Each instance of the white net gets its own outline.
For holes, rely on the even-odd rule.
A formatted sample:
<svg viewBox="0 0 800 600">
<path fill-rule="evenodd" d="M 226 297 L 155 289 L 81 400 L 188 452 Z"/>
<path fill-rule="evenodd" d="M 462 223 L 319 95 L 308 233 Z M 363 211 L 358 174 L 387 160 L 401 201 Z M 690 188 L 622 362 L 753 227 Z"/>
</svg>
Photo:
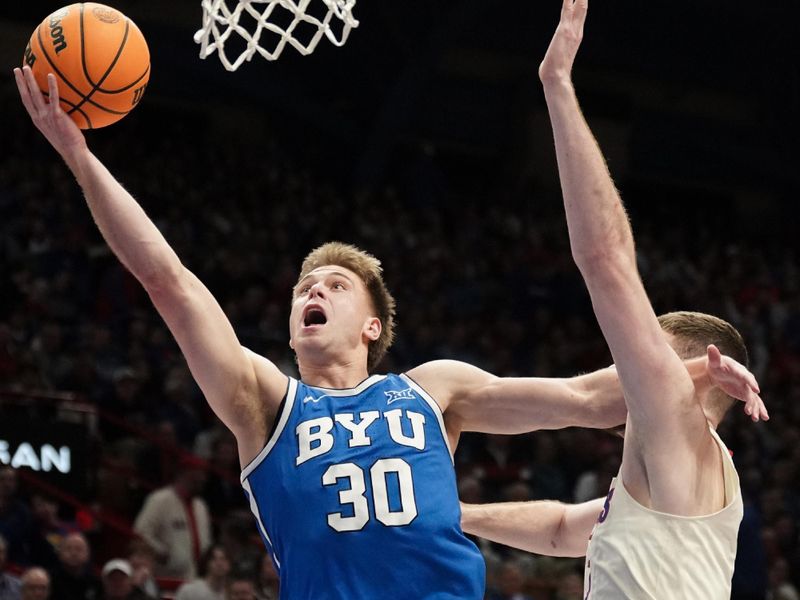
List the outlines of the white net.
<svg viewBox="0 0 800 600">
<path fill-rule="evenodd" d="M 359 25 L 351 13 L 357 0 L 202 0 L 203 16 L 203 26 L 194 36 L 195 42 L 201 45 L 200 57 L 204 59 L 216 52 L 226 69 L 234 72 L 244 61 L 248 61 L 257 53 L 269 60 L 276 60 L 288 43 L 304 56 L 314 51 L 323 34 L 336 46 L 341 46 L 346 42 L 351 29 Z M 225 44 L 232 37 L 242 37 L 247 47 L 232 60 L 226 55 Z M 314 7 L 317 15 L 311 13 L 312 2 L 318 3 Z M 228 4 L 235 5 L 232 10 Z"/>
</svg>

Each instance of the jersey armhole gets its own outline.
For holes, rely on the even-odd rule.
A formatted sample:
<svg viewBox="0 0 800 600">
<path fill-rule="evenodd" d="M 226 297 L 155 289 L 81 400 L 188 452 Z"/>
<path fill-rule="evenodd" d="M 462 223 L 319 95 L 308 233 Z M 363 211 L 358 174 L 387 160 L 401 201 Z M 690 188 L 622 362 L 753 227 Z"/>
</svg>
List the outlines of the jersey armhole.
<svg viewBox="0 0 800 600">
<path fill-rule="evenodd" d="M 263 449 L 241 472 L 240 480 L 243 484 L 247 478 L 264 460 L 275 445 L 284 429 L 293 408 L 298 385 L 298 381 L 292 377 L 288 377 L 287 391 L 280 404 L 277 415 Z"/>
<path fill-rule="evenodd" d="M 429 406 L 436 418 L 445 444 L 451 457 L 451 461 L 454 461 L 454 457 L 453 452 L 450 446 L 449 440 L 444 422 L 443 413 L 440 406 L 432 396 L 405 372 L 398 376 L 410 385 L 422 398 Z"/>
</svg>

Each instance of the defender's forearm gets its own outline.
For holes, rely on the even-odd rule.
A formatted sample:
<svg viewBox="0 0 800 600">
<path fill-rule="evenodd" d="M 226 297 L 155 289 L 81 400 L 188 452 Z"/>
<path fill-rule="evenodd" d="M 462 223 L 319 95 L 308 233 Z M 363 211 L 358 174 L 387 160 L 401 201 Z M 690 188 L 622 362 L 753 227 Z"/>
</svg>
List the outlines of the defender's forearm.
<svg viewBox="0 0 800 600">
<path fill-rule="evenodd" d="M 573 257 L 581 270 L 595 261 L 611 253 L 624 253 L 630 261 L 634 259 L 633 237 L 627 217 L 599 147 L 582 113 L 571 81 L 565 79 L 547 80 L 544 90 L 553 131 L 560 179 L 563 193 Z"/>
</svg>

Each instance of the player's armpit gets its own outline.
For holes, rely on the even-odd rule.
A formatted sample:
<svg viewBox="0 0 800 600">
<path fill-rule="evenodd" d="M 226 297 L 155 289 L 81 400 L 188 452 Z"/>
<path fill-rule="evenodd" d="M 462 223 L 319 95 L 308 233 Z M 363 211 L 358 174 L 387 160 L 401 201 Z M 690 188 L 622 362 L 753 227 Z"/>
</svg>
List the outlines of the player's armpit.
<svg viewBox="0 0 800 600">
<path fill-rule="evenodd" d="M 254 355 L 242 348 L 230 323 L 218 303 L 198 278 L 184 268 L 179 277 L 148 291 L 152 300 L 177 342 L 194 377 L 211 407 L 224 424 L 236 435 L 242 460 L 250 459 L 260 451 L 276 410 L 286 389 L 286 377 L 267 359 L 255 360 Z"/>
</svg>

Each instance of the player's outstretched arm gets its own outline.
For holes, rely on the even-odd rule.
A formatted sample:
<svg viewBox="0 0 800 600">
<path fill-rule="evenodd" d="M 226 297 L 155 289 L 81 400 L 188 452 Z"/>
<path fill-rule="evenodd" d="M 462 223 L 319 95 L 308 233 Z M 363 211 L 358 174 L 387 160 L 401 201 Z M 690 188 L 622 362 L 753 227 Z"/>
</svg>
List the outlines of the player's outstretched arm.
<svg viewBox="0 0 800 600">
<path fill-rule="evenodd" d="M 57 84 L 53 75 L 48 76 L 50 103 L 41 94 L 30 68 L 13 70 L 21 99 L 34 123 L 70 168 L 82 189 L 93 217 L 104 238 L 118 258 L 143 285 L 180 346 L 194 376 L 215 412 L 237 436 L 243 461 L 259 453 L 266 434 L 271 400 L 275 410 L 285 389 L 285 377 L 267 360 L 256 357 L 242 348 L 227 318 L 209 291 L 182 263 L 141 207 L 89 150 L 81 131 L 59 106 Z"/>
<path fill-rule="evenodd" d="M 501 378 L 467 363 L 450 360 L 439 360 L 423 364 L 409 372 L 410 376 L 435 398 L 446 412 L 449 429 L 506 434 L 517 434 L 543 429 L 558 429 L 575 426 L 605 429 L 625 423 L 627 411 L 617 372 L 613 367 L 570 378 Z M 757 419 L 766 412 L 760 399 L 752 390 L 755 380 L 747 369 L 729 357 L 723 356 L 712 346 L 707 356 L 684 361 L 684 365 L 695 388 L 702 390 L 712 386 L 722 387 L 728 394 L 743 401 L 746 412 Z"/>
<path fill-rule="evenodd" d="M 560 557 L 580 557 L 585 555 L 593 527 L 603 509 L 604 499 L 600 498 L 587 502 L 573 505 L 552 501 L 515 502 L 474 505 L 462 503 L 462 529 L 466 532 L 501 544 L 542 555 Z"/>
</svg>

